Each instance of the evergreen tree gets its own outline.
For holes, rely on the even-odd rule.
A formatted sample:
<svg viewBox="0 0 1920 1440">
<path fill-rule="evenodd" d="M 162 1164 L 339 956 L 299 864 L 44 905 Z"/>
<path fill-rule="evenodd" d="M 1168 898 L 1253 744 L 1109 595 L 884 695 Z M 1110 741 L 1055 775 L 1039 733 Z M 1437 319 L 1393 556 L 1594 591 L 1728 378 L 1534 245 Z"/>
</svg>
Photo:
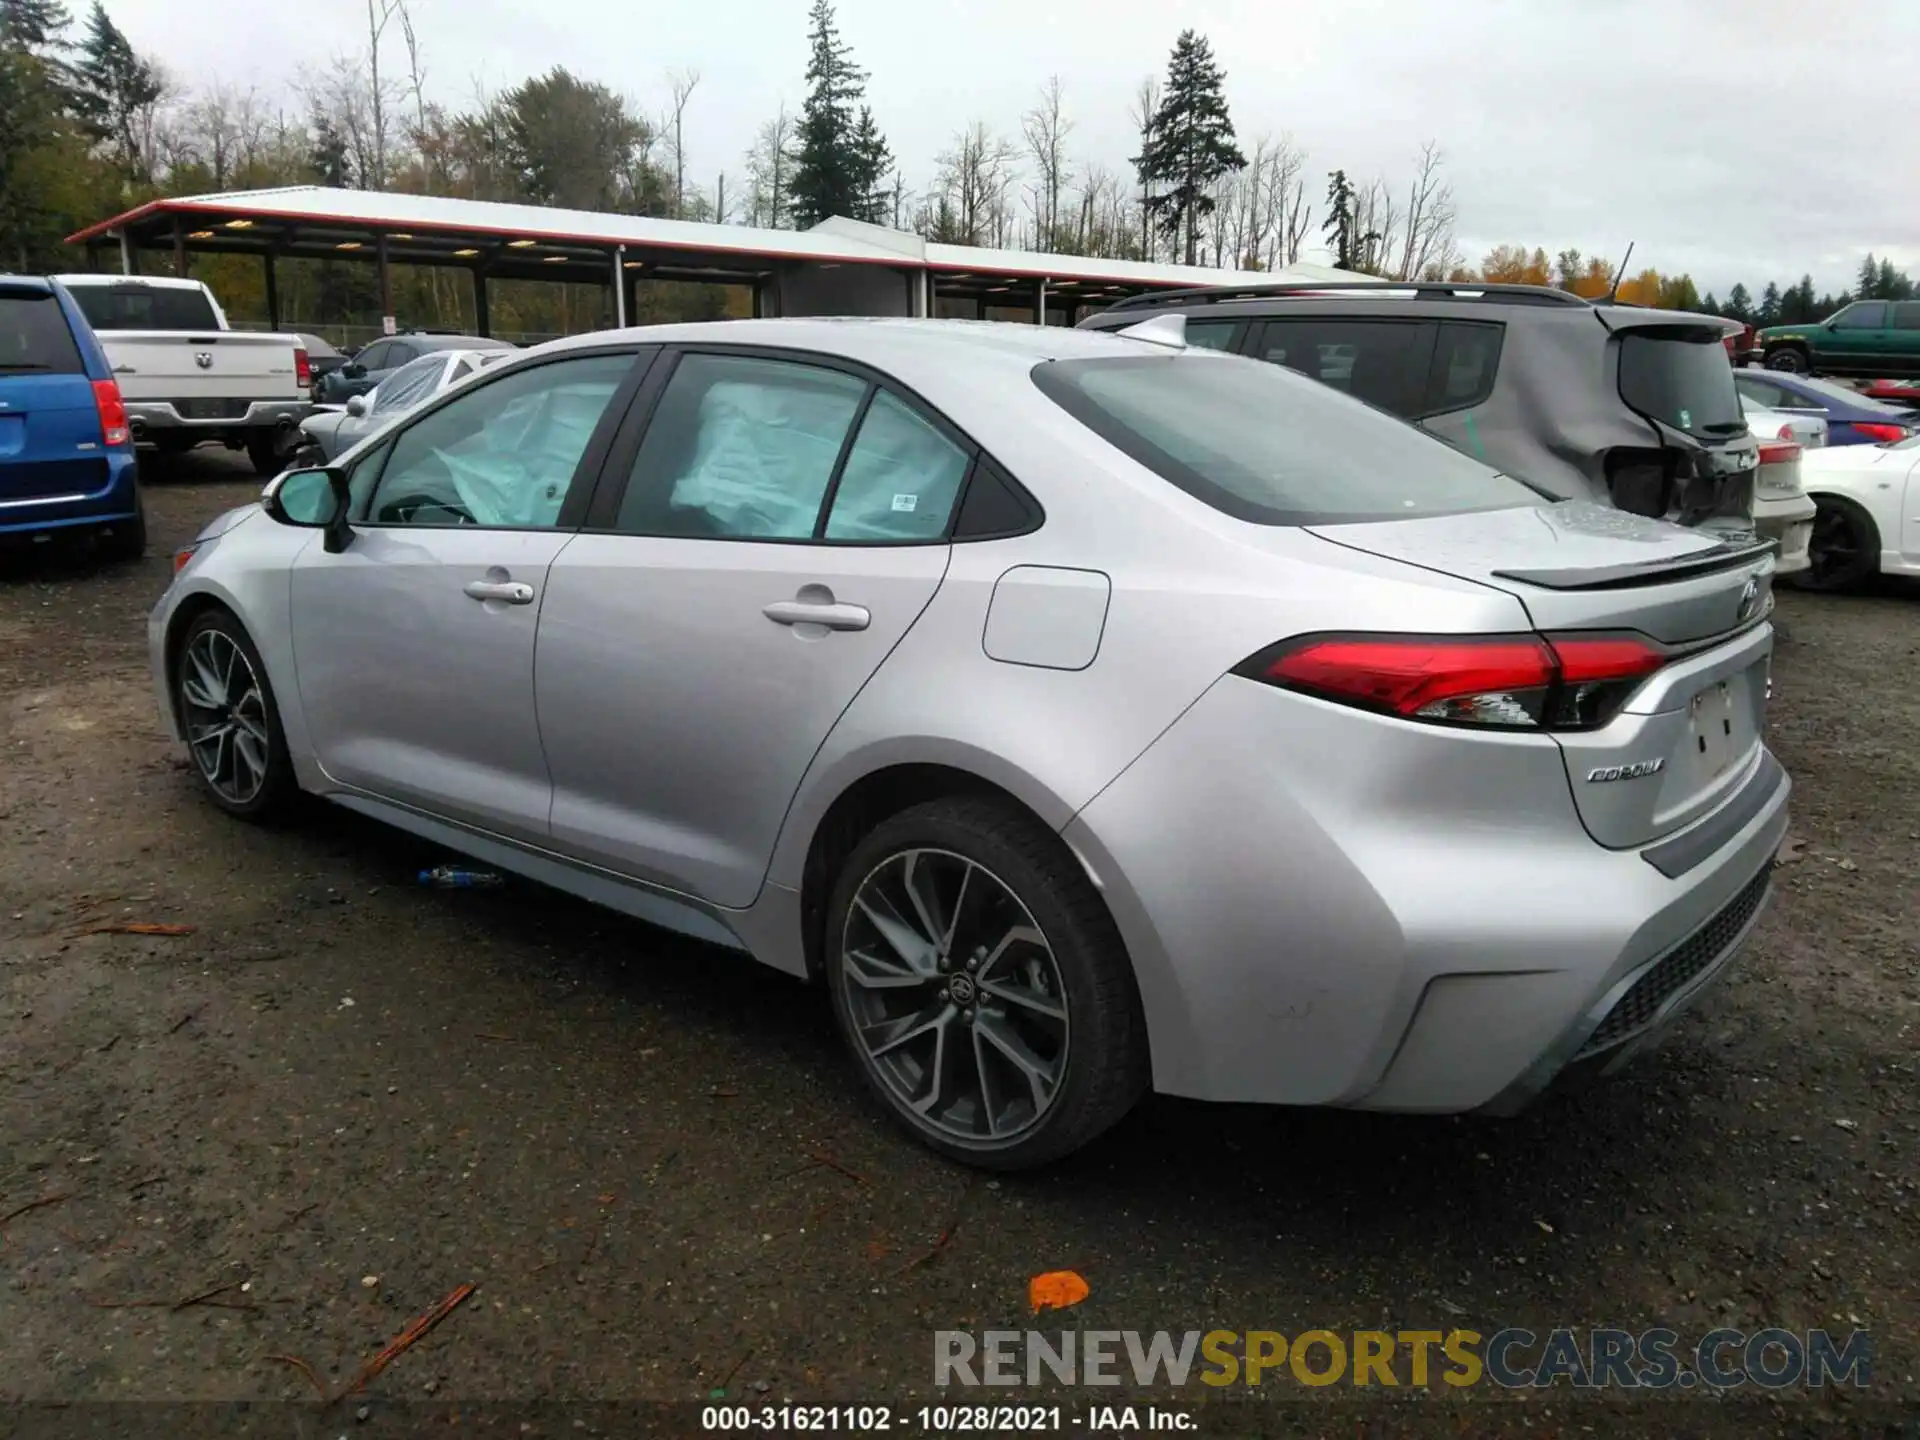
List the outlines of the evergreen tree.
<svg viewBox="0 0 1920 1440">
<path fill-rule="evenodd" d="M 1754 316 L 1754 323 L 1759 326 L 1770 326 L 1781 322 L 1781 310 L 1782 302 L 1780 290 L 1776 283 L 1769 281 L 1765 288 Z"/>
<path fill-rule="evenodd" d="M 62 57 L 69 48 L 63 36 L 70 22 L 63 6 L 51 0 L 0 0 L 0 268 L 30 272 L 54 266 L 61 253 L 60 242 L 74 217 L 70 208 L 88 181 L 88 142 L 73 121 L 74 98 L 71 69 Z"/>
<path fill-rule="evenodd" d="M 1898 301 L 1914 298 L 1914 283 L 1904 272 L 1897 269 L 1890 258 L 1881 258 L 1876 275 L 1876 289 L 1878 298 Z"/>
<path fill-rule="evenodd" d="M 1199 221 L 1217 208 L 1213 192 L 1220 178 L 1244 168 L 1247 159 L 1238 147 L 1223 91 L 1224 76 L 1206 39 L 1191 29 L 1182 32 L 1171 54 L 1165 90 L 1141 154 L 1133 160 L 1142 183 L 1151 196 L 1146 203 L 1162 234 L 1183 247 L 1185 264 L 1197 264 Z"/>
<path fill-rule="evenodd" d="M 1719 301 L 1713 292 L 1708 292 L 1704 299 L 1699 303 L 1699 312 L 1714 316 L 1721 316 L 1723 312 Z"/>
<path fill-rule="evenodd" d="M 39 52 L 65 47 L 61 39 L 70 22 L 70 18 L 61 0 L 0 0 L 0 50 L 12 52 Z"/>
<path fill-rule="evenodd" d="M 1730 291 L 1724 312 L 1727 316 L 1747 324 L 1752 318 L 1750 293 L 1743 284 L 1736 282 Z"/>
<path fill-rule="evenodd" d="M 164 87 L 156 67 L 135 52 L 131 44 L 108 16 L 100 0 L 94 0 L 76 71 L 76 109 L 97 140 L 113 146 L 126 179 L 151 184 L 153 168 L 140 129 L 141 116 L 160 100 Z"/>
<path fill-rule="evenodd" d="M 1356 268 L 1357 250 L 1352 185 L 1342 168 L 1331 173 L 1327 194 L 1328 216 L 1323 225 L 1323 233 L 1328 236 L 1335 259 L 1335 268 L 1350 270 Z"/>
<path fill-rule="evenodd" d="M 312 140 L 308 162 L 318 183 L 335 188 L 351 188 L 353 184 L 348 144 L 330 117 L 324 112 L 316 111 L 311 120 L 310 128 Z"/>
<path fill-rule="evenodd" d="M 832 0 L 814 0 L 810 15 L 811 56 L 805 76 L 810 88 L 803 106 L 790 189 L 795 224 L 804 229 L 836 214 L 877 222 L 886 220 L 888 196 L 882 193 L 881 180 L 892 163 L 888 147 L 863 100 L 867 75 L 852 62 L 850 47 L 838 36 Z"/>
<path fill-rule="evenodd" d="M 1865 258 L 1858 273 L 1855 289 L 1859 298 L 1864 299 L 1884 298 L 1880 293 L 1880 269 L 1875 257 L 1870 251 Z"/>
</svg>

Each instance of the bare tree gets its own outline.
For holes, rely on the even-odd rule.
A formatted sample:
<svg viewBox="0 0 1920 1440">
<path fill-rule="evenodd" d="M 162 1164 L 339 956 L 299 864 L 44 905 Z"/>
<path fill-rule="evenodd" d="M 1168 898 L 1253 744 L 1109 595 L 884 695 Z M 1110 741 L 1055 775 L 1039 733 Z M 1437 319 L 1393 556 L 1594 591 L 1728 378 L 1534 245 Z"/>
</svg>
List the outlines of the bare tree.
<svg viewBox="0 0 1920 1440">
<path fill-rule="evenodd" d="M 1023 116 L 1022 127 L 1027 149 L 1038 174 L 1033 190 L 1036 240 L 1034 248 L 1044 252 L 1060 249 L 1060 194 L 1072 177 L 1065 141 L 1073 126 L 1064 116 L 1062 82 L 1056 74 L 1043 85 L 1037 105 Z"/>
<path fill-rule="evenodd" d="M 983 121 L 976 121 L 955 135 L 951 147 L 936 158 L 939 168 L 930 207 L 923 207 L 922 229 L 940 241 L 966 245 L 1005 244 L 1012 217 L 1007 197 L 1017 176 L 1015 166 L 1020 152 L 1010 141 L 992 134 Z"/>
<path fill-rule="evenodd" d="M 672 96 L 669 125 L 674 168 L 674 212 L 676 218 L 685 218 L 684 190 L 686 161 L 684 138 L 684 114 L 688 103 L 702 76 L 697 70 L 670 71 L 669 78 Z"/>
<path fill-rule="evenodd" d="M 381 43 L 385 29 L 396 13 L 404 12 L 406 0 L 367 0 L 369 99 L 372 138 L 369 183 L 371 188 L 381 188 L 386 182 L 387 119 L 386 112 L 387 91 L 383 85 L 381 74 Z"/>
<path fill-rule="evenodd" d="M 1451 184 L 1442 177 L 1443 154 L 1434 140 L 1423 143 L 1416 172 L 1409 189 L 1400 253 L 1392 277 L 1403 280 L 1420 278 L 1438 264 L 1443 271 L 1452 269 L 1456 212 Z"/>
<path fill-rule="evenodd" d="M 1152 139 L 1154 120 L 1160 106 L 1160 81 L 1150 74 L 1141 80 L 1129 107 L 1129 116 L 1139 137 L 1141 157 L 1147 154 Z M 1154 258 L 1155 245 L 1153 233 L 1152 189 L 1150 183 L 1143 179 L 1139 203 L 1140 258 L 1150 260 Z M 1137 156 L 1134 162 L 1137 170 L 1139 160 Z"/>
<path fill-rule="evenodd" d="M 1382 273 L 1386 259 L 1394 253 L 1398 240 L 1398 228 L 1402 218 L 1395 203 L 1391 186 L 1383 178 L 1377 178 L 1356 191 L 1354 198 L 1354 224 L 1358 268 L 1366 273 Z"/>
<path fill-rule="evenodd" d="M 784 229 L 790 217 L 787 187 L 793 163 L 795 124 L 791 114 L 782 102 L 774 117 L 762 124 L 746 157 L 748 181 L 747 217 L 749 224 Z"/>
</svg>

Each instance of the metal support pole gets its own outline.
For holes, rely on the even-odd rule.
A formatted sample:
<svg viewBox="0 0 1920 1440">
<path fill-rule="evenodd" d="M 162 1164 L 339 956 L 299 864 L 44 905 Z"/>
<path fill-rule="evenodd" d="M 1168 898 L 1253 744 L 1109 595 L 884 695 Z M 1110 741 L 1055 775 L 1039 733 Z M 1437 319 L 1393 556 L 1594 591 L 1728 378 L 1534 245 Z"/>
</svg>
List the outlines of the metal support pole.
<svg viewBox="0 0 1920 1440">
<path fill-rule="evenodd" d="M 263 254 L 265 299 L 268 316 L 269 331 L 279 331 L 281 323 L 276 258 L 272 249 Z"/>
<path fill-rule="evenodd" d="M 474 306 L 475 310 L 475 330 L 480 337 L 491 337 L 487 275 L 483 267 L 476 266 L 472 273 Z"/>
<path fill-rule="evenodd" d="M 184 225 L 176 215 L 173 224 L 173 243 L 176 275 L 182 279 L 189 276 L 189 264 L 186 246 Z"/>
<path fill-rule="evenodd" d="M 137 261 L 127 231 L 123 229 L 118 232 L 121 267 L 123 275 L 133 275 L 138 273 Z"/>
<path fill-rule="evenodd" d="M 391 273 L 387 235 L 383 232 L 376 237 L 376 248 L 380 309 L 383 333 L 391 333 L 398 327 L 389 325 L 395 319 L 392 302 Z"/>
<path fill-rule="evenodd" d="M 1047 280 L 1043 278 L 1036 282 L 1033 306 L 1033 323 L 1043 327 L 1047 324 Z"/>
<path fill-rule="evenodd" d="M 615 328 L 624 329 L 628 326 L 627 284 L 624 263 L 626 251 L 624 244 L 615 246 L 612 264 L 612 282 L 614 293 Z"/>
<path fill-rule="evenodd" d="M 976 319 L 981 320 L 987 319 L 988 302 L 985 293 L 976 296 Z"/>
<path fill-rule="evenodd" d="M 757 279 L 752 283 L 751 300 L 751 316 L 756 319 L 765 317 L 765 280 Z"/>
</svg>

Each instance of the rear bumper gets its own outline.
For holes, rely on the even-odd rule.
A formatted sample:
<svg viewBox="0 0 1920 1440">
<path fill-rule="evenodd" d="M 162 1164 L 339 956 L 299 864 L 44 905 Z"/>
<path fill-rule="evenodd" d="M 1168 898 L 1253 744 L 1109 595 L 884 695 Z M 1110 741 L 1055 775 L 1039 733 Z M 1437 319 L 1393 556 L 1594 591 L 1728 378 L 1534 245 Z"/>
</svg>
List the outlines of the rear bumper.
<svg viewBox="0 0 1920 1440">
<path fill-rule="evenodd" d="M 1610 1068 L 1647 1044 L 1738 954 L 1758 905 L 1729 932 L 1740 898 L 1766 875 L 1787 823 L 1788 781 L 1764 751 L 1747 786 L 1691 829 L 1717 842 L 1666 874 L 1648 856 L 1596 846 L 1575 814 L 1559 750 L 1548 737 L 1483 737 L 1417 727 L 1230 679 L 1221 682 L 1063 831 L 1101 888 L 1129 949 L 1146 1010 L 1156 1089 L 1201 1099 L 1447 1113 L 1519 1106 L 1577 1060 L 1626 996 L 1649 1013 L 1601 1045 Z M 1634 988 L 1675 955 L 1689 959 L 1662 972 L 1657 994 Z M 1756 782 L 1766 787 L 1757 806 L 1741 800 Z"/>
<path fill-rule="evenodd" d="M 303 399 L 247 402 L 237 413 L 214 416 L 183 415 L 174 401 L 127 402 L 126 409 L 136 436 L 156 431 L 203 432 L 209 436 L 236 429 L 292 429 L 314 409 L 313 403 Z"/>
<path fill-rule="evenodd" d="M 17 498 L 7 495 L 6 466 L 0 462 L 0 534 L 29 535 L 71 527 L 106 524 L 131 518 L 137 513 L 137 459 L 130 449 L 107 452 L 107 483 L 91 489 Z"/>
<path fill-rule="evenodd" d="M 1757 495 L 1754 502 L 1755 527 L 1763 537 L 1773 540 L 1779 548 L 1775 576 L 1789 575 L 1805 569 L 1809 566 L 1809 547 L 1816 507 L 1812 499 L 1801 493 L 1792 497 L 1772 498 Z"/>
</svg>

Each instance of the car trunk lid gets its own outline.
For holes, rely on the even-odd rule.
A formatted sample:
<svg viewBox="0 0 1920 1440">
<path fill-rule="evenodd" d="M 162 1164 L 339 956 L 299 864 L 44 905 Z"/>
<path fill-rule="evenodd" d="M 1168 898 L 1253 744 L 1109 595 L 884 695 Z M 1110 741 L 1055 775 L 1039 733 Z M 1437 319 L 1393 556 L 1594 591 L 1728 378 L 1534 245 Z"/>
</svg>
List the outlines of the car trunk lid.
<svg viewBox="0 0 1920 1440">
<path fill-rule="evenodd" d="M 1668 662 L 1646 678 L 1612 720 L 1596 730 L 1557 732 L 1577 808 L 1593 839 L 1613 849 L 1647 844 L 1696 820 L 1732 795 L 1759 762 L 1770 656 L 1774 548 L 1771 542 L 1679 528 L 1582 501 L 1404 521 L 1305 527 L 1322 540 L 1502 590 L 1520 600 L 1537 631 L 1548 636 L 1580 632 L 1634 632 L 1661 644 Z"/>
</svg>

